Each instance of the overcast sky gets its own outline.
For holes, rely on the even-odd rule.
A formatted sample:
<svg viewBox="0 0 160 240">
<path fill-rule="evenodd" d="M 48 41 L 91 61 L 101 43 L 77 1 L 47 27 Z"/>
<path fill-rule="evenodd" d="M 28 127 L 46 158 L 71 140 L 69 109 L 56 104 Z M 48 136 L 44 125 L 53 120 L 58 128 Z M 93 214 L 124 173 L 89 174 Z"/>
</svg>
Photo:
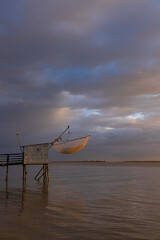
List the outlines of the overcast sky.
<svg viewBox="0 0 160 240">
<path fill-rule="evenodd" d="M 16 132 L 45 138 L 33 140 L 45 142 L 52 140 L 70 124 L 74 136 L 92 135 L 86 147 L 78 153 L 71 156 L 62 156 L 54 152 L 55 159 L 80 160 L 160 160 L 160 154 L 160 17 L 160 0 L 0 0 L 0 148 L 2 153 L 17 151 Z M 26 140 L 24 136 L 20 138 L 23 144 Z"/>
</svg>

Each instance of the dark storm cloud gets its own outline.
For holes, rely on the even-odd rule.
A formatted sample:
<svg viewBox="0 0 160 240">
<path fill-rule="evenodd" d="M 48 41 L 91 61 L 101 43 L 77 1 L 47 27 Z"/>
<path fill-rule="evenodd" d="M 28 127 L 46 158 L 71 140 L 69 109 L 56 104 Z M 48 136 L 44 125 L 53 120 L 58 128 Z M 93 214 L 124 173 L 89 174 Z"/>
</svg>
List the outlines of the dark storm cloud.
<svg viewBox="0 0 160 240">
<path fill-rule="evenodd" d="M 59 129 L 63 129 L 66 125 L 71 124 L 73 130 L 83 134 L 89 133 L 93 135 L 86 157 L 106 159 L 105 157 L 112 159 L 127 159 L 131 154 L 133 158 L 145 158 L 149 156 L 158 159 L 158 150 L 157 145 L 160 135 L 158 128 L 159 124 L 160 83 L 159 79 L 160 73 L 159 69 L 160 63 L 159 41 L 160 3 L 156 0 L 85 0 L 80 1 L 76 0 L 30 0 L 26 1 L 20 0 L 1 0 L 0 17 L 0 99 L 1 149 L 15 146 L 14 137 L 16 132 L 33 133 L 46 136 L 56 135 Z M 98 144 L 97 156 L 91 150 Z M 86 155 L 82 152 L 78 158 Z"/>
</svg>

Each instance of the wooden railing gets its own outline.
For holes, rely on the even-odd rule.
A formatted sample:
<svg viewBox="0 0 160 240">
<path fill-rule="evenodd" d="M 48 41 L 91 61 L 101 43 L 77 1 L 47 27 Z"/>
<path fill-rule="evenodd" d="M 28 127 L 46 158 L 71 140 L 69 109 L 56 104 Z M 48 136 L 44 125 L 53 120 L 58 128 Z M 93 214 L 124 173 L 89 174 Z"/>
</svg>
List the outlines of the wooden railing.
<svg viewBox="0 0 160 240">
<path fill-rule="evenodd" d="M 23 164 L 24 160 L 24 154 L 22 153 L 15 153 L 13 154 L 0 154 L 0 166 L 14 165 L 18 165 Z"/>
</svg>

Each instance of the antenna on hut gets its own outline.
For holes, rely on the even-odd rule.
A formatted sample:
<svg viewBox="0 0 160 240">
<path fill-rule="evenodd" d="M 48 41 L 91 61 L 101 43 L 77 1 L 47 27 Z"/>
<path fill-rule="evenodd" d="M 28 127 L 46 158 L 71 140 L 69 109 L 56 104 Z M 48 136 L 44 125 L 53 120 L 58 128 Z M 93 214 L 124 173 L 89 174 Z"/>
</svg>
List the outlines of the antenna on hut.
<svg viewBox="0 0 160 240">
<path fill-rule="evenodd" d="M 22 147 L 20 143 L 19 134 L 17 132 L 16 134 L 18 142 L 21 152 L 23 152 L 23 151 Z"/>
</svg>

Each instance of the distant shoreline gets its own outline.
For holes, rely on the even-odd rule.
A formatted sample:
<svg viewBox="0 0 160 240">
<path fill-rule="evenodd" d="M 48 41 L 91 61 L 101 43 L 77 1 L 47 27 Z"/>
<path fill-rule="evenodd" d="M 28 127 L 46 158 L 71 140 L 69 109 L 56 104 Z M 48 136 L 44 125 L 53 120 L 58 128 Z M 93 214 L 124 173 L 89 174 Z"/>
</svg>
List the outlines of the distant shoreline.
<svg viewBox="0 0 160 240">
<path fill-rule="evenodd" d="M 49 163 L 49 164 L 56 165 L 84 165 L 93 166 L 91 165 L 100 166 L 129 166 L 146 167 L 160 167 L 160 161 L 123 161 L 115 162 L 99 161 L 54 161 Z"/>
</svg>

